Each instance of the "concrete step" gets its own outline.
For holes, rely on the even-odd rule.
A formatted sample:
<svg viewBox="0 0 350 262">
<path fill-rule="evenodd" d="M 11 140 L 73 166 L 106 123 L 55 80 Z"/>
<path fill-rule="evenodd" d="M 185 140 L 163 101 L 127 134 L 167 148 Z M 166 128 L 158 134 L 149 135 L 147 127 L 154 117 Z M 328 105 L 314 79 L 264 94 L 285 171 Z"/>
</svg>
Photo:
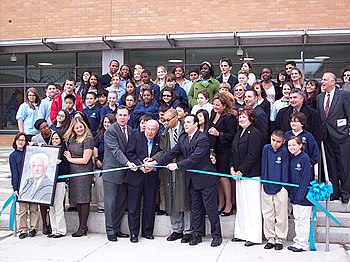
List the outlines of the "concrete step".
<svg viewBox="0 0 350 262">
<path fill-rule="evenodd" d="M 9 230 L 9 214 L 7 213 L 2 213 L 1 217 L 0 218 L 0 229 L 2 230 L 6 229 L 4 230 Z"/>
<path fill-rule="evenodd" d="M 350 228 L 336 227 L 330 227 L 330 231 L 329 238 L 330 243 L 345 244 L 350 244 Z M 322 243 L 326 242 L 325 241 L 326 233 L 326 228 L 324 227 L 317 227 L 316 232 L 316 241 Z"/>
<path fill-rule="evenodd" d="M 12 188 L 11 183 L 11 178 L 9 177 L 0 177 L 0 190 L 4 188 Z"/>
<path fill-rule="evenodd" d="M 343 225 L 337 225 L 331 218 L 330 221 L 330 226 L 333 227 L 341 227 L 350 228 L 350 214 L 348 213 L 335 212 L 331 212 L 333 216 L 339 220 L 342 224 Z M 326 225 L 326 214 L 323 212 L 318 212 L 317 215 L 317 226 L 325 227 Z"/>
<path fill-rule="evenodd" d="M 330 201 L 329 203 L 328 210 L 331 212 L 346 212 L 350 213 L 350 203 L 346 204 L 343 204 L 340 200 L 336 200 L 334 201 Z M 320 204 L 325 207 L 326 207 L 326 201 L 320 201 Z"/>
<path fill-rule="evenodd" d="M 12 188 L 0 188 L 0 201 L 6 201 L 10 196 L 11 194 L 12 196 L 13 192 Z M 0 204 L 0 208 L 2 207 Z"/>
</svg>

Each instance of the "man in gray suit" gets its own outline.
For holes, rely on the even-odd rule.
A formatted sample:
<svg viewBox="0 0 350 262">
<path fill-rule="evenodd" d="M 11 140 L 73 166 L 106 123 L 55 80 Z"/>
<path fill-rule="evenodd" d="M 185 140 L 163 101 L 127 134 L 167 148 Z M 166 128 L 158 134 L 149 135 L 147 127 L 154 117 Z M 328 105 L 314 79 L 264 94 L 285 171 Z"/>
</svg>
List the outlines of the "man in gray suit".
<svg viewBox="0 0 350 262">
<path fill-rule="evenodd" d="M 320 115 L 322 126 L 322 139 L 324 143 L 329 176 L 333 186 L 333 193 L 331 196 L 331 200 L 337 200 L 340 196 L 342 203 L 348 203 L 350 198 L 350 114 L 350 93 L 335 88 L 336 81 L 336 77 L 333 73 L 325 72 L 322 78 L 322 90 L 326 90 L 317 96 L 317 108 Z"/>
<path fill-rule="evenodd" d="M 117 237 L 128 238 L 130 235 L 120 232 L 121 223 L 126 206 L 127 196 L 127 189 L 125 184 L 123 183 L 126 172 L 126 170 L 122 170 L 118 171 L 114 171 L 103 173 L 102 178 L 103 178 L 104 194 L 105 219 L 107 238 L 110 241 L 117 241 Z M 129 161 L 125 156 L 127 141 L 130 136 L 132 131 L 131 127 L 127 125 L 130 117 L 128 109 L 124 106 L 119 106 L 116 115 L 117 122 L 110 126 L 105 133 L 104 138 L 105 147 L 103 165 L 103 170 L 104 170 L 128 166 L 134 171 L 136 171 L 135 164 Z"/>
</svg>

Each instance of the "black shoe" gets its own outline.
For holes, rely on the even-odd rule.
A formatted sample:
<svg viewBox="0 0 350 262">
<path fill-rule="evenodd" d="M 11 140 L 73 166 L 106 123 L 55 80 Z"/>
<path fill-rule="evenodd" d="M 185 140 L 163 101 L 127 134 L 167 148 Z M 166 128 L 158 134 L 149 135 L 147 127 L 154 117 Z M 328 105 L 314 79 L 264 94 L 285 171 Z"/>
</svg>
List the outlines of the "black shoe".
<svg viewBox="0 0 350 262">
<path fill-rule="evenodd" d="M 245 242 L 245 240 L 237 238 L 234 238 L 230 240 L 233 242 Z"/>
<path fill-rule="evenodd" d="M 77 211 L 77 207 L 70 207 L 66 210 L 69 212 L 71 212 L 75 211 L 76 212 Z"/>
<path fill-rule="evenodd" d="M 134 234 L 132 234 L 130 238 L 130 241 L 133 243 L 137 243 L 138 241 L 138 237 Z"/>
<path fill-rule="evenodd" d="M 275 250 L 282 250 L 283 248 L 283 244 L 277 244 L 276 242 L 275 246 Z"/>
<path fill-rule="evenodd" d="M 190 234 L 184 234 L 181 240 L 181 243 L 189 243 L 192 238 L 192 235 Z"/>
<path fill-rule="evenodd" d="M 81 229 L 78 229 L 77 232 L 73 233 L 72 236 L 73 237 L 80 237 L 88 235 L 87 234 L 86 228 L 85 230 Z"/>
<path fill-rule="evenodd" d="M 54 234 L 50 234 L 46 236 L 49 238 L 53 238 Z"/>
<path fill-rule="evenodd" d="M 158 212 L 157 210 L 157 215 L 166 215 L 166 211 L 164 210 L 159 210 Z"/>
<path fill-rule="evenodd" d="M 104 209 L 98 208 L 98 211 L 96 212 L 100 213 L 104 213 L 105 212 Z"/>
<path fill-rule="evenodd" d="M 339 200 L 339 196 L 335 195 L 336 194 L 331 194 L 330 199 L 330 201 Z"/>
<path fill-rule="evenodd" d="M 107 235 L 107 239 L 110 241 L 115 242 L 118 240 L 116 234 L 111 234 L 113 235 Z"/>
<path fill-rule="evenodd" d="M 224 216 L 229 216 L 233 215 L 233 210 L 234 210 L 232 205 L 230 212 L 229 210 L 229 212 L 221 211 L 221 214 L 219 215 Z"/>
<path fill-rule="evenodd" d="M 345 204 L 349 203 L 349 197 L 345 196 L 341 196 L 341 202 Z"/>
<path fill-rule="evenodd" d="M 28 236 L 30 237 L 34 237 L 37 233 L 36 229 L 33 229 L 29 231 Z"/>
<path fill-rule="evenodd" d="M 247 241 L 244 245 L 244 246 L 249 247 L 257 244 L 250 241 Z"/>
<path fill-rule="evenodd" d="M 291 249 L 288 249 L 294 252 L 301 252 L 306 251 L 304 249 L 300 248 L 298 248 L 291 246 Z"/>
<path fill-rule="evenodd" d="M 275 244 L 270 243 L 268 242 L 264 247 L 264 249 L 271 249 L 275 247 Z"/>
<path fill-rule="evenodd" d="M 150 234 L 143 236 L 147 239 L 152 240 L 154 239 L 154 236 L 151 234 Z"/>
<path fill-rule="evenodd" d="M 173 232 L 168 238 L 167 236 L 167 241 L 175 241 L 179 239 L 182 239 L 183 237 L 183 233 L 181 233 Z"/>
<path fill-rule="evenodd" d="M 116 237 L 123 238 L 129 238 L 130 236 L 130 235 L 125 233 L 119 232 L 117 234 L 116 232 Z"/>
<path fill-rule="evenodd" d="M 294 248 L 293 246 L 292 246 L 288 246 L 287 249 L 291 251 L 293 247 Z"/>
<path fill-rule="evenodd" d="M 222 242 L 222 238 L 214 238 L 211 243 L 211 247 L 215 247 L 220 246 Z"/>
<path fill-rule="evenodd" d="M 62 234 L 56 234 L 52 237 L 55 238 L 60 238 L 66 236 Z"/>
<path fill-rule="evenodd" d="M 45 228 L 47 229 L 43 230 L 43 234 L 46 235 L 50 235 L 51 234 L 51 230 L 49 228 Z"/>
<path fill-rule="evenodd" d="M 192 237 L 192 238 L 189 243 L 189 245 L 197 245 L 197 244 L 202 242 L 202 237 L 196 234 L 195 233 Z"/>
<path fill-rule="evenodd" d="M 19 235 L 19 239 L 23 239 L 27 237 L 29 235 L 26 233 L 20 233 Z"/>
</svg>

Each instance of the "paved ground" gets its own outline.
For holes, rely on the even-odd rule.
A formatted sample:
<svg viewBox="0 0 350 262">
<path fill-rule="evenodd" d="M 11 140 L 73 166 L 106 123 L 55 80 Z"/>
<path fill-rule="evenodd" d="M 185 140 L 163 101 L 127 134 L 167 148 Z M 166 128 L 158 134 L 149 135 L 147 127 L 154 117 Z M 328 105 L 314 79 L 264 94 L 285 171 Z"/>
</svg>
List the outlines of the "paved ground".
<svg viewBox="0 0 350 262">
<path fill-rule="evenodd" d="M 244 247 L 242 243 L 234 243 L 226 238 L 221 246 L 214 248 L 210 247 L 210 238 L 205 238 L 198 246 L 191 246 L 178 242 L 167 242 L 164 237 L 158 237 L 154 240 L 139 239 L 139 243 L 134 244 L 127 239 L 121 239 L 117 242 L 109 242 L 103 234 L 90 233 L 86 237 L 76 238 L 72 238 L 70 235 L 60 239 L 49 239 L 43 235 L 38 235 L 33 238 L 27 238 L 22 240 L 17 237 L 10 236 L 0 240 L 0 261 L 10 262 L 15 261 L 37 262 L 46 261 L 56 262 L 63 261 L 80 261 L 84 262 L 93 261 L 165 261 L 169 262 L 174 261 L 239 261 L 267 261 L 271 262 L 304 261 L 335 261 L 339 262 L 346 261 L 350 261 L 349 255 L 342 245 L 330 245 L 330 252 L 324 252 L 324 244 L 316 244 L 319 251 L 311 252 L 293 253 L 285 248 L 281 251 L 269 250 L 264 250 L 263 245 L 259 245 L 251 247 Z"/>
</svg>

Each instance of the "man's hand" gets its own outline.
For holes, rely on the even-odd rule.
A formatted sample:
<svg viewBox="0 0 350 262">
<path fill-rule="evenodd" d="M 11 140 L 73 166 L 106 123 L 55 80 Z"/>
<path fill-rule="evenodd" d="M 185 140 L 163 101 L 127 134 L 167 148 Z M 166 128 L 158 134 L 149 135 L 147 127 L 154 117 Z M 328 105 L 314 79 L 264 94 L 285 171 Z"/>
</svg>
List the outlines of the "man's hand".
<svg viewBox="0 0 350 262">
<path fill-rule="evenodd" d="M 151 161 L 146 162 L 148 161 L 144 162 L 145 167 L 150 167 L 148 168 L 152 167 L 152 168 L 158 164 L 155 160 L 151 159 Z"/>
<path fill-rule="evenodd" d="M 126 165 L 129 167 L 131 167 L 129 168 L 133 171 L 137 171 L 138 169 L 136 165 L 132 162 L 128 161 Z"/>
<path fill-rule="evenodd" d="M 178 167 L 176 163 L 170 163 L 167 165 L 167 169 L 171 170 L 169 171 L 173 171 L 177 169 L 178 169 Z"/>
<path fill-rule="evenodd" d="M 19 196 L 18 191 L 14 191 L 14 194 L 17 199 Z"/>
</svg>

